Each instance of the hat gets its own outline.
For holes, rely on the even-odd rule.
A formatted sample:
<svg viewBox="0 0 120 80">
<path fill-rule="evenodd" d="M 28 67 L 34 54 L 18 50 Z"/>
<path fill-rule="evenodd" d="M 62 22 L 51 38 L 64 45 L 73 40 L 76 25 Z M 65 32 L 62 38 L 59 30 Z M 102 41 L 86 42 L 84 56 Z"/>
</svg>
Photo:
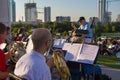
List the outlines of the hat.
<svg viewBox="0 0 120 80">
<path fill-rule="evenodd" d="M 80 20 L 85 20 L 85 18 L 83 16 L 79 18 L 78 22 L 82 21 Z"/>
</svg>

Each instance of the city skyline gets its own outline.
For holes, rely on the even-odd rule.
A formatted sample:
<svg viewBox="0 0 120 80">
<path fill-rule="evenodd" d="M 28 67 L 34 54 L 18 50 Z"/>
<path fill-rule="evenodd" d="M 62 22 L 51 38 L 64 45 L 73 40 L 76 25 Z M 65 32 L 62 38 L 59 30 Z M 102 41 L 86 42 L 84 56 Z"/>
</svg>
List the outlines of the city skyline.
<svg viewBox="0 0 120 80">
<path fill-rule="evenodd" d="M 76 21 L 78 20 L 80 16 L 85 16 L 86 19 L 89 20 L 89 17 L 98 17 L 98 0 L 76 0 L 78 1 L 72 0 L 51 0 L 53 1 L 49 0 L 34 0 L 35 3 L 37 3 L 38 10 L 39 12 L 43 12 L 45 11 L 41 8 L 47 7 L 45 6 L 50 6 L 51 8 L 51 20 L 54 21 L 55 21 L 57 15 L 58 16 L 71 16 L 71 21 Z M 28 2 L 28 0 L 15 0 L 16 4 L 16 16 L 17 20 L 16 18 L 17 22 L 18 20 L 22 20 L 22 16 L 23 16 L 25 20 L 24 8 L 24 4 Z M 119 11 L 120 5 L 119 6 L 120 2 L 120 1 L 115 1 L 117 2 L 113 2 L 109 3 L 109 11 L 113 12 L 112 13 L 112 21 L 115 21 L 118 15 L 119 13 L 120 15 L 120 9 Z M 43 20 L 44 20 L 44 14 L 39 14 L 39 18 Z M 30 1 L 33 2 L 33 0 Z"/>
</svg>

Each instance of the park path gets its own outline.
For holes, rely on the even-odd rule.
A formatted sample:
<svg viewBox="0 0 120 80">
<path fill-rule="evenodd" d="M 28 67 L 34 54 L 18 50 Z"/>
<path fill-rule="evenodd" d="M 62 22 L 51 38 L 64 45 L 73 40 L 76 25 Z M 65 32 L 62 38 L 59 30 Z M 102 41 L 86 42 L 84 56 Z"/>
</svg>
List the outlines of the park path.
<svg viewBox="0 0 120 80">
<path fill-rule="evenodd" d="M 113 79 L 111 80 L 120 80 L 120 69 L 115 69 L 101 65 L 100 64 L 102 71 L 102 73 L 107 75 Z"/>
</svg>

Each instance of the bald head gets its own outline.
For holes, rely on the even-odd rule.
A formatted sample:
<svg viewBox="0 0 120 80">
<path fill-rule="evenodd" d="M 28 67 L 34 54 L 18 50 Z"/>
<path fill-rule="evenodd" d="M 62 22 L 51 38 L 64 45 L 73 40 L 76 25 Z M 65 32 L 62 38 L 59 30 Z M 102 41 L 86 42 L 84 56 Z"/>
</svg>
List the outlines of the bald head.
<svg viewBox="0 0 120 80">
<path fill-rule="evenodd" d="M 35 32 L 32 33 L 32 37 L 33 47 L 35 49 L 39 49 L 45 46 L 46 42 L 46 41 L 51 39 L 51 34 L 49 30 L 45 28 L 39 28 L 33 31 Z"/>
</svg>

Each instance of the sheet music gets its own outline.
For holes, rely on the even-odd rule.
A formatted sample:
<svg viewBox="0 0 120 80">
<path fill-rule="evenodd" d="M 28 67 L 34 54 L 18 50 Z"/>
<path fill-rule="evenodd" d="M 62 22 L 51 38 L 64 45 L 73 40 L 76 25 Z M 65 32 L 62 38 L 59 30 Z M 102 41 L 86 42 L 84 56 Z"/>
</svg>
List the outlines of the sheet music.
<svg viewBox="0 0 120 80">
<path fill-rule="evenodd" d="M 80 54 L 78 54 L 77 59 L 78 62 L 86 63 L 91 64 L 93 64 L 97 55 L 99 47 L 94 45 L 89 45 L 91 44 L 87 45 L 89 44 L 84 44 Z"/>
<path fill-rule="evenodd" d="M 61 49 L 66 41 L 66 39 L 61 39 L 60 43 L 60 47 Z"/>
<path fill-rule="evenodd" d="M 67 50 L 67 52 L 65 56 L 65 58 L 66 60 L 78 62 L 83 63 L 90 64 L 94 64 L 96 57 L 98 52 L 99 46 L 87 44 L 83 44 L 73 43 L 74 44 L 69 43 L 65 43 L 62 49 L 65 50 Z"/>
<path fill-rule="evenodd" d="M 60 43 L 60 39 L 54 39 L 53 46 L 59 45 Z"/>
<path fill-rule="evenodd" d="M 76 43 L 69 45 L 67 51 L 66 56 L 65 54 L 65 59 L 71 61 L 76 61 L 78 53 L 82 45 L 80 44 L 74 44 Z"/>
<path fill-rule="evenodd" d="M 69 50 L 69 49 L 71 45 L 71 43 L 64 43 L 63 48 L 62 46 L 62 50 Z"/>
<path fill-rule="evenodd" d="M 66 40 L 67 39 L 54 39 L 53 46 L 53 47 L 58 48 L 62 48 Z"/>
</svg>

